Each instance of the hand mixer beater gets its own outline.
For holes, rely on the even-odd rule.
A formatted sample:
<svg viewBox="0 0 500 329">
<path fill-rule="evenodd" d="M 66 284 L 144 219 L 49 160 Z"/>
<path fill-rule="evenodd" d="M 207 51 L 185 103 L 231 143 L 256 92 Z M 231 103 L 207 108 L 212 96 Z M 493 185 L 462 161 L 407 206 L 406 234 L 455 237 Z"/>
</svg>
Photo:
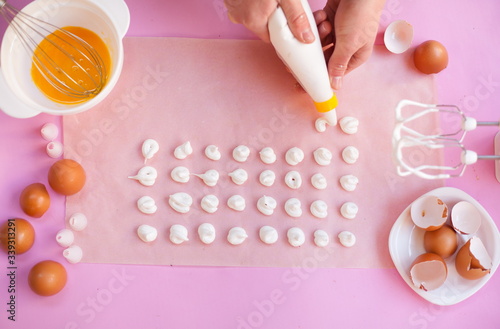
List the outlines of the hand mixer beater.
<svg viewBox="0 0 500 329">
<path fill-rule="evenodd" d="M 496 155 L 479 155 L 475 152 L 464 147 L 463 141 L 467 133 L 475 129 L 479 126 L 500 126 L 500 122 L 494 121 L 477 122 L 474 118 L 468 117 L 455 105 L 439 105 L 425 104 L 409 100 L 401 100 L 395 109 L 396 122 L 393 134 L 393 156 L 397 166 L 397 171 L 400 176 L 407 176 L 413 174 L 426 179 L 443 179 L 462 176 L 467 166 L 475 163 L 480 159 L 500 160 L 500 134 L 497 134 L 495 145 L 499 139 Z M 422 126 L 432 126 L 415 124 L 418 120 L 431 115 L 443 115 L 450 121 L 458 121 L 459 127 L 448 132 L 444 132 L 440 129 L 436 130 L 421 131 Z M 437 163 L 423 163 L 422 159 L 412 159 L 412 154 L 419 154 L 420 158 L 426 154 L 431 154 L 435 150 L 454 149 L 459 151 L 460 162 L 451 164 Z M 496 161 L 497 180 L 500 180 L 500 161 Z"/>
<path fill-rule="evenodd" d="M 107 70 L 102 58 L 93 46 L 75 34 L 20 11 L 8 4 L 6 0 L 0 0 L 0 13 L 14 31 L 21 44 L 32 58 L 32 70 L 38 70 L 44 80 L 58 92 L 66 96 L 64 103 L 79 103 L 93 97 L 99 93 L 107 82 Z"/>
</svg>

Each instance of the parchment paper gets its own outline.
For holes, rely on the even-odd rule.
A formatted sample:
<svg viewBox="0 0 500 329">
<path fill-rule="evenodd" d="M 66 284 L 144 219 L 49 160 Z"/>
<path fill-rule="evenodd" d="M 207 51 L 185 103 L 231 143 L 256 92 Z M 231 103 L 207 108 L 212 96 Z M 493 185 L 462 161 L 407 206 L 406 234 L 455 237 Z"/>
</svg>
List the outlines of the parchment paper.
<svg viewBox="0 0 500 329">
<path fill-rule="evenodd" d="M 338 117 L 353 116 L 360 120 L 359 132 L 353 135 L 344 134 L 337 125 L 320 134 L 314 128 L 314 121 L 318 116 L 308 95 L 301 91 L 275 54 L 271 46 L 258 41 L 182 39 L 170 38 L 125 38 L 125 67 L 117 87 L 104 102 L 90 111 L 64 118 L 65 157 L 79 161 L 86 168 L 88 179 L 85 188 L 78 194 L 67 198 L 66 211 L 67 217 L 76 212 L 85 213 L 89 220 L 88 228 L 76 234 L 75 243 L 84 250 L 83 262 L 169 265 L 353 267 L 372 268 L 393 266 L 386 245 L 391 226 L 402 210 L 420 194 L 442 185 L 441 181 L 427 181 L 414 177 L 397 177 L 391 154 L 391 137 L 394 120 L 393 110 L 399 100 L 405 98 L 428 103 L 435 102 L 435 87 L 433 77 L 418 73 L 411 65 L 410 54 L 394 55 L 377 46 L 369 62 L 347 76 L 339 98 Z M 157 168 L 159 176 L 154 186 L 146 187 L 126 177 L 135 174 L 144 164 L 140 145 L 150 137 L 159 142 L 160 150 L 147 164 Z M 170 177 L 171 170 L 180 165 L 199 175 L 209 169 L 217 169 L 221 177 L 216 187 L 207 187 L 200 178 L 192 176 L 187 184 L 176 183 Z M 168 196 L 177 192 L 188 192 L 195 202 L 188 214 L 179 214 L 168 206 Z M 203 245 L 197 235 L 197 227 L 206 221 L 216 226 L 217 236 L 213 245 Z M 180 245 L 169 242 L 169 229 L 174 223 L 187 226 L 190 240 Z M 259 240 L 258 231 L 262 225 L 273 225 L 279 232 L 278 243 L 267 246 Z M 265 216 L 256 209 L 257 200 L 264 195 L 273 196 L 279 204 L 273 215 Z M 236 225 L 245 228 L 249 236 L 241 246 L 231 246 L 226 239 L 228 230 Z M 306 243 L 298 248 L 288 245 L 285 231 L 294 226 L 302 228 L 306 235 Z M 158 228 L 159 236 L 153 243 L 144 243 L 137 237 L 136 230 L 143 223 Z M 139 212 L 135 202 L 144 195 L 154 197 L 159 210 L 151 216 Z M 289 217 L 282 206 L 291 196 L 301 199 L 303 214 L 298 220 Z M 285 163 L 285 152 L 293 146 L 300 147 L 306 155 L 305 160 L 294 168 Z M 199 202 L 205 194 L 215 194 L 220 200 L 219 210 L 213 214 L 204 213 Z M 334 155 L 332 163 L 324 167 L 315 163 L 312 152 L 319 147 L 327 147 Z M 312 216 L 308 208 L 314 200 L 324 200 L 328 205 L 328 217 L 320 220 Z M 284 184 L 284 176 L 291 169 L 302 174 L 303 186 L 293 191 Z M 348 165 L 339 156 L 348 144 L 359 148 L 360 158 L 356 164 Z M 352 173 L 360 179 L 356 191 L 346 192 L 339 186 L 339 177 Z M 227 208 L 227 198 L 238 193 L 246 199 L 247 207 L 242 213 Z M 174 148 L 188 140 L 195 152 L 185 160 L 176 160 L 173 155 Z M 357 218 L 349 220 L 340 215 L 340 206 L 347 201 L 354 201 L 359 207 Z M 266 165 L 259 159 L 258 152 L 265 146 L 273 147 L 278 157 L 276 164 Z M 252 151 L 246 163 L 234 162 L 232 151 L 237 145 L 247 145 Z M 241 186 L 232 183 L 227 174 L 237 168 L 247 169 L 249 180 Z M 348 249 L 339 244 L 337 236 L 343 230 L 352 231 L 357 237 L 356 245 Z M 266 169 L 272 169 L 278 178 L 272 187 L 264 187 L 258 181 L 259 173 Z M 312 236 L 316 229 L 326 230 L 331 237 L 327 248 L 316 247 Z M 316 172 L 324 174 L 328 181 L 327 190 L 315 190 L 309 179 Z M 208 160 L 203 151 L 210 144 L 216 144 L 223 155 L 220 161 Z"/>
</svg>

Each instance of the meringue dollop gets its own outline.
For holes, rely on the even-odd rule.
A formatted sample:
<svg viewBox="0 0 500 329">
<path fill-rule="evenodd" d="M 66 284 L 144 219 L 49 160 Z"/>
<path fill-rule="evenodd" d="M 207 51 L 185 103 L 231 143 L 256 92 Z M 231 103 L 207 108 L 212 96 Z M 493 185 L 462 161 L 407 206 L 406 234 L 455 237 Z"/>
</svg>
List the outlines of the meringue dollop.
<svg viewBox="0 0 500 329">
<path fill-rule="evenodd" d="M 176 211 L 180 213 L 185 213 L 189 212 L 191 206 L 193 202 L 193 201 L 192 197 L 188 194 L 184 192 L 179 192 L 169 196 L 169 205 Z"/>
<path fill-rule="evenodd" d="M 339 233 L 338 237 L 341 244 L 346 247 L 352 247 L 356 243 L 356 239 L 355 235 L 351 232 L 347 231 L 343 231 Z"/>
<path fill-rule="evenodd" d="M 198 234 L 201 241 L 205 244 L 209 244 L 213 243 L 216 237 L 216 232 L 215 228 L 212 224 L 208 223 L 202 223 L 198 228 Z"/>
<path fill-rule="evenodd" d="M 240 162 L 246 162 L 250 154 L 250 150 L 247 146 L 243 145 L 240 145 L 233 149 L 233 157 L 235 161 Z"/>
<path fill-rule="evenodd" d="M 353 134 L 357 133 L 359 124 L 359 120 L 357 118 L 348 116 L 342 118 L 339 123 L 341 128 L 344 133 L 349 134 Z"/>
<path fill-rule="evenodd" d="M 143 143 L 141 149 L 143 157 L 145 158 L 144 163 L 148 162 L 147 161 L 147 160 L 152 159 L 155 154 L 159 151 L 159 145 L 157 141 L 153 139 L 146 139 Z"/>
<path fill-rule="evenodd" d="M 262 226 L 259 231 L 259 236 L 262 242 L 266 244 L 274 244 L 278 239 L 278 233 L 276 229 L 274 227 L 270 226 Z"/>
<path fill-rule="evenodd" d="M 291 227 L 287 232 L 287 236 L 289 244 L 294 247 L 298 247 L 304 244 L 305 240 L 305 235 L 302 229 L 301 229 L 297 227 Z"/>
<path fill-rule="evenodd" d="M 208 159 L 215 161 L 217 161 L 221 159 L 221 153 L 216 145 L 208 145 L 205 149 L 205 154 Z"/>
<path fill-rule="evenodd" d="M 154 168 L 150 166 L 144 166 L 138 171 L 137 175 L 127 177 L 130 179 L 134 179 L 140 181 L 138 182 L 145 186 L 150 186 L 154 185 L 155 181 L 158 176 L 157 170 Z"/>
<path fill-rule="evenodd" d="M 140 211 L 145 214 L 153 214 L 157 211 L 157 207 L 153 198 L 149 196 L 144 196 L 140 198 L 139 198 L 137 202 L 137 206 L 139 210 Z"/>
<path fill-rule="evenodd" d="M 321 147 L 317 149 L 312 153 L 317 164 L 321 166 L 326 166 L 330 164 L 333 157 L 332 152 L 326 148 L 322 147 Z"/>
<path fill-rule="evenodd" d="M 179 224 L 175 224 L 171 226 L 170 231 L 170 235 L 169 237 L 171 242 L 175 244 L 180 244 L 186 241 L 189 241 L 188 236 L 188 232 L 186 227 L 182 225 Z"/>
<path fill-rule="evenodd" d="M 319 190 L 321 190 L 326 189 L 327 185 L 327 181 L 324 175 L 320 173 L 315 173 L 311 178 L 311 183 L 313 187 Z"/>
<path fill-rule="evenodd" d="M 288 187 L 292 189 L 297 189 L 301 187 L 302 183 L 302 179 L 300 173 L 296 171 L 291 171 L 287 173 L 285 177 L 285 182 Z"/>
<path fill-rule="evenodd" d="M 234 195 L 230 197 L 227 202 L 228 207 L 234 210 L 238 211 L 242 211 L 245 209 L 246 205 L 245 199 L 240 195 Z"/>
<path fill-rule="evenodd" d="M 205 173 L 201 174 L 193 174 L 196 176 L 202 179 L 205 184 L 206 185 L 212 187 L 216 185 L 218 181 L 220 176 L 217 170 L 213 169 L 209 169 L 211 170 L 207 170 Z"/>
<path fill-rule="evenodd" d="M 317 200 L 313 202 L 312 203 L 310 207 L 311 214 L 317 218 L 318 218 L 322 219 L 327 217 L 328 213 L 328 207 L 325 201 L 321 200 Z"/>
<path fill-rule="evenodd" d="M 304 160 L 304 153 L 300 148 L 296 147 L 291 147 L 286 153 L 285 157 L 286 161 L 289 165 L 294 166 L 298 164 Z"/>
<path fill-rule="evenodd" d="M 358 212 L 358 206 L 353 202 L 345 202 L 341 207 L 340 211 L 342 216 L 347 219 L 354 219 L 356 216 Z"/>
<path fill-rule="evenodd" d="M 174 168 L 173 168 L 171 172 L 171 178 L 175 181 L 181 183 L 185 183 L 189 181 L 190 177 L 190 173 L 189 169 L 183 166 L 178 166 Z"/>
<path fill-rule="evenodd" d="M 240 185 L 244 184 L 248 179 L 248 174 L 246 170 L 239 168 L 228 174 L 231 179 L 235 184 Z"/>
<path fill-rule="evenodd" d="M 330 240 L 327 232 L 323 230 L 316 230 L 314 233 L 314 241 L 317 247 L 324 247 L 328 245 Z"/>
<path fill-rule="evenodd" d="M 260 174 L 259 178 L 259 182 L 264 186 L 270 187 L 271 186 L 274 184 L 276 177 L 274 171 L 270 170 L 265 170 Z"/>
<path fill-rule="evenodd" d="M 352 175 L 345 175 L 340 178 L 340 183 L 343 189 L 350 192 L 355 190 L 359 181 L 359 180 L 356 176 Z"/>
<path fill-rule="evenodd" d="M 359 157 L 359 151 L 356 147 L 352 146 L 348 146 L 344 148 L 342 152 L 342 157 L 345 163 L 346 162 L 348 164 L 355 164 Z"/>
<path fill-rule="evenodd" d="M 301 216 L 302 214 L 301 203 L 299 199 L 295 198 L 289 198 L 285 203 L 285 207 L 284 207 L 287 214 L 292 217 L 297 218 Z"/>
<path fill-rule="evenodd" d="M 269 196 L 263 196 L 258 200 L 257 205 L 257 207 L 260 212 L 265 215 L 269 216 L 273 214 L 277 206 L 277 203 L 275 199 Z"/>
<path fill-rule="evenodd" d="M 193 149 L 190 142 L 188 141 L 184 143 L 175 148 L 174 153 L 174 157 L 181 160 L 186 158 L 193 153 Z"/>
<path fill-rule="evenodd" d="M 158 235 L 157 229 L 155 227 L 148 225 L 144 224 L 139 226 L 137 230 L 137 234 L 140 239 L 145 242 L 150 242 L 155 241 Z"/>
<path fill-rule="evenodd" d="M 233 245 L 238 245 L 242 244 L 245 241 L 248 236 L 245 230 L 241 227 L 234 227 L 229 230 L 227 237 L 228 242 Z"/>
<path fill-rule="evenodd" d="M 209 194 L 211 195 L 206 195 L 202 198 L 201 203 L 201 207 L 205 212 L 210 213 L 215 213 L 218 209 L 219 204 L 219 200 L 216 195 Z"/>
<path fill-rule="evenodd" d="M 271 164 L 277 161 L 277 157 L 274 151 L 271 147 L 264 147 L 259 153 L 261 161 L 266 164 Z"/>
</svg>

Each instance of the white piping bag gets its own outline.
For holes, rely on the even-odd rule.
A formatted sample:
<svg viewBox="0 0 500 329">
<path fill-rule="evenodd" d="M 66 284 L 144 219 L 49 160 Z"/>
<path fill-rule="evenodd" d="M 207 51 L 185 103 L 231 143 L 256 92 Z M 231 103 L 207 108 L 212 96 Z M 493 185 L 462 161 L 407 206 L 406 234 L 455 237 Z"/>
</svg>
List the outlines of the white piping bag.
<svg viewBox="0 0 500 329">
<path fill-rule="evenodd" d="M 280 58 L 288 67 L 297 80 L 313 100 L 318 111 L 323 114 L 328 124 L 333 126 L 337 124 L 336 108 L 338 104 L 336 96 L 331 86 L 326 63 L 323 52 L 319 35 L 312 12 L 308 3 L 306 0 L 301 1 L 315 38 L 314 42 L 309 44 L 301 42 L 295 38 L 290 29 L 284 13 L 280 6 L 270 17 L 268 24 L 271 42 Z"/>
</svg>

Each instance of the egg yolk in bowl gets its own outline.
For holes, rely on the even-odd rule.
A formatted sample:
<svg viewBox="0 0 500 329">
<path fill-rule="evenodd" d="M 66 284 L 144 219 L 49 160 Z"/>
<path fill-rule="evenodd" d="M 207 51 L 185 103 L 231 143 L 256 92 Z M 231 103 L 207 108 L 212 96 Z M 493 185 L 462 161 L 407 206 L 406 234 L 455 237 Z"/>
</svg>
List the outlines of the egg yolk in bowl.
<svg viewBox="0 0 500 329">
<path fill-rule="evenodd" d="M 48 35 L 40 42 L 34 52 L 31 70 L 31 75 L 34 83 L 41 92 L 54 102 L 65 104 L 76 104 L 84 102 L 96 96 L 106 84 L 111 67 L 111 59 L 109 51 L 103 40 L 95 33 L 83 27 L 67 26 Z M 75 35 L 70 37 L 66 32 Z"/>
</svg>

